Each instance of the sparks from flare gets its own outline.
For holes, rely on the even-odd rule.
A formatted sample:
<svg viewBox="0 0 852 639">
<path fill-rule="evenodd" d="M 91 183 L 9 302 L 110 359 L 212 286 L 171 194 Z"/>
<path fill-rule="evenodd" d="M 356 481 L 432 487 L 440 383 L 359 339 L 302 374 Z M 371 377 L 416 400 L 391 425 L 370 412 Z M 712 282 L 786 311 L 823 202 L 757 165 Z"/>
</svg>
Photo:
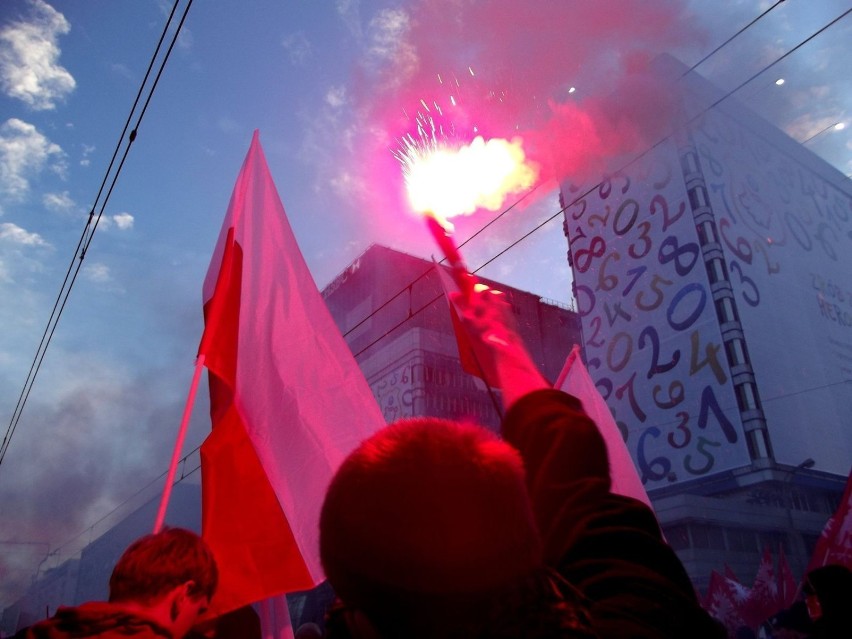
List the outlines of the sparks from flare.
<svg viewBox="0 0 852 639">
<path fill-rule="evenodd" d="M 391 151 L 402 166 L 409 201 L 414 211 L 419 213 L 430 212 L 446 227 L 451 227 L 447 218 L 472 213 L 478 209 L 499 210 L 508 195 L 530 188 L 538 177 L 538 168 L 527 160 L 519 137 L 509 140 L 494 138 L 487 140 L 478 135 L 468 144 L 454 143 L 441 126 L 436 126 L 433 116 L 419 111 L 416 118 L 417 134 L 408 134 L 397 140 L 399 147 Z"/>
</svg>

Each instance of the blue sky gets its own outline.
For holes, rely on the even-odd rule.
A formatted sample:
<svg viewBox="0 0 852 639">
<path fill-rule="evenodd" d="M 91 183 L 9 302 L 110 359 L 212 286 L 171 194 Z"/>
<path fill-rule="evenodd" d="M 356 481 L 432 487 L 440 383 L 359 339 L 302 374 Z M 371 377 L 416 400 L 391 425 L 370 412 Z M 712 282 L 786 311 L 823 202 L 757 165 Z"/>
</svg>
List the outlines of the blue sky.
<svg viewBox="0 0 852 639">
<path fill-rule="evenodd" d="M 64 545 L 165 470 L 201 331 L 200 288 L 238 170 L 257 128 L 291 224 L 318 285 L 322 287 L 374 241 L 427 258 L 436 250 L 420 222 L 401 209 L 401 181 L 387 170 L 392 142 L 411 128 L 399 115 L 418 108 L 412 97 L 434 91 L 436 74 L 475 68 L 479 76 L 463 87 L 469 96 L 484 85 L 516 88 L 508 107 L 483 101 L 472 114 L 494 127 L 507 114 L 545 136 L 544 99 L 568 100 L 566 87 L 577 85 L 570 98 L 581 105 L 619 86 L 627 57 L 670 52 L 690 66 L 774 3 L 750 0 L 582 3 L 461 0 L 224 0 L 194 3 L 131 149 L 0 471 L 0 575 L 0 607 L 31 579 L 47 551 L 56 551 L 45 567 L 67 557 L 74 545 Z M 172 3 L 154 0 L 3 0 L 0 6 L 0 414 L 5 431 L 63 277 Z M 847 17 L 736 93 L 747 105 L 801 141 L 845 173 L 852 173 L 852 80 L 847 68 L 852 20 Z M 788 0 L 697 69 L 725 90 L 735 87 L 852 6 L 841 0 Z M 558 218 L 494 262 L 485 275 L 569 304 L 570 277 Z M 555 192 L 545 184 L 533 202 L 506 216 L 465 248 L 468 263 L 475 268 L 558 210 Z M 185 451 L 199 445 L 208 427 L 201 397 Z M 494 216 L 483 211 L 457 222 L 458 238 L 465 239 Z M 476 118 L 457 116 L 459 135 L 469 139 Z M 553 92 L 532 97 L 527 87 Z M 560 43 L 545 53 L 538 44 Z"/>
</svg>

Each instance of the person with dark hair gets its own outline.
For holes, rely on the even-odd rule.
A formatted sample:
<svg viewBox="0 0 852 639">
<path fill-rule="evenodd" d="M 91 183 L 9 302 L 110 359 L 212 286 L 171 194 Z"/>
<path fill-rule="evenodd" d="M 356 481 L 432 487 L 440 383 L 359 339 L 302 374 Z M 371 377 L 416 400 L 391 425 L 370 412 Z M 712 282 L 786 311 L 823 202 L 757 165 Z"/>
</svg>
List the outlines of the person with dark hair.
<svg viewBox="0 0 852 639">
<path fill-rule="evenodd" d="M 673 550 L 665 544 L 653 512 L 643 502 L 611 493 L 607 451 L 603 438 L 576 398 L 548 387 L 510 325 L 507 306 L 495 292 L 479 290 L 457 300 L 476 352 L 488 354 L 498 375 L 507 411 L 502 424 L 503 441 L 480 427 L 430 418 L 401 420 L 370 437 L 345 460 L 331 482 L 321 511 L 320 550 L 325 571 L 340 600 L 328 616 L 328 636 L 362 639 L 643 637 L 722 637 L 718 624 L 700 607 L 693 586 Z"/>
<path fill-rule="evenodd" d="M 808 613 L 813 623 L 811 637 L 815 639 L 835 639 L 852 637 L 852 570 L 840 564 L 830 564 L 811 570 L 805 577 L 803 588 Z"/>
<path fill-rule="evenodd" d="M 178 528 L 167 528 L 160 532 L 144 536 L 131 544 L 120 557 L 110 577 L 109 602 L 89 602 L 76 607 L 60 607 L 53 617 L 29 627 L 27 639 L 79 639 L 93 637 L 101 639 L 182 639 L 207 608 L 218 584 L 218 570 L 212 553 L 205 542 L 194 532 Z"/>
</svg>

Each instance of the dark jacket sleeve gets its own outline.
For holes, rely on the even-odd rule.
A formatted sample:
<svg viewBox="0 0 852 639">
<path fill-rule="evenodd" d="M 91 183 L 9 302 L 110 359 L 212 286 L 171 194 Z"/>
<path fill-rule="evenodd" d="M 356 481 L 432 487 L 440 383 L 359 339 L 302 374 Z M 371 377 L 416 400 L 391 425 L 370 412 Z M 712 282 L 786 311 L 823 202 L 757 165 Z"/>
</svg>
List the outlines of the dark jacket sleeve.
<svg viewBox="0 0 852 639">
<path fill-rule="evenodd" d="M 519 449 L 524 459 L 528 475 L 528 488 L 544 544 L 545 560 L 590 599 L 594 627 L 600 637 L 721 637 L 720 628 L 700 606 L 690 580 L 675 553 L 664 541 L 654 513 L 642 502 L 610 492 L 609 468 L 604 440 L 576 398 L 559 391 L 548 389 L 530 393 L 516 402 L 507 413 L 503 425 L 503 437 Z"/>
</svg>

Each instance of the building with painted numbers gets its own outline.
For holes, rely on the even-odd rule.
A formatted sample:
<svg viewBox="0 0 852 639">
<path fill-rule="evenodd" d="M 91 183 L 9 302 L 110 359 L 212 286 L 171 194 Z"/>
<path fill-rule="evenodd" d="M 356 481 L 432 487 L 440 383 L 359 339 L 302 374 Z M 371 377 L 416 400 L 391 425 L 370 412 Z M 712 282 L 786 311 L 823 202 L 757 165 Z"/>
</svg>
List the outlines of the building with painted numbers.
<svg viewBox="0 0 852 639">
<path fill-rule="evenodd" d="M 638 160 L 595 185 L 562 184 L 564 223 L 588 369 L 617 420 L 671 544 L 677 549 L 697 586 L 705 588 L 711 569 L 722 571 L 726 562 L 746 581 L 754 574 L 762 549 L 768 546 L 776 558 L 782 547 L 797 577 L 801 575 L 822 527 L 837 505 L 852 464 L 852 190 L 848 179 L 787 135 L 729 98 L 709 110 L 723 95 L 693 73 L 680 81 L 688 93 L 682 103 L 688 124 Z"/>
<path fill-rule="evenodd" d="M 500 405 L 499 396 L 477 378 L 463 372 L 449 310 L 436 269 L 432 262 L 374 244 L 324 289 L 322 294 L 330 311 L 366 377 L 387 421 L 391 422 L 402 417 L 429 416 L 471 420 L 497 430 L 501 416 L 494 404 Z M 579 323 L 576 313 L 557 303 L 499 283 L 483 280 L 487 284 L 505 292 L 514 313 L 519 333 L 539 368 L 552 383 L 557 378 L 573 345 L 580 341 Z"/>
</svg>

